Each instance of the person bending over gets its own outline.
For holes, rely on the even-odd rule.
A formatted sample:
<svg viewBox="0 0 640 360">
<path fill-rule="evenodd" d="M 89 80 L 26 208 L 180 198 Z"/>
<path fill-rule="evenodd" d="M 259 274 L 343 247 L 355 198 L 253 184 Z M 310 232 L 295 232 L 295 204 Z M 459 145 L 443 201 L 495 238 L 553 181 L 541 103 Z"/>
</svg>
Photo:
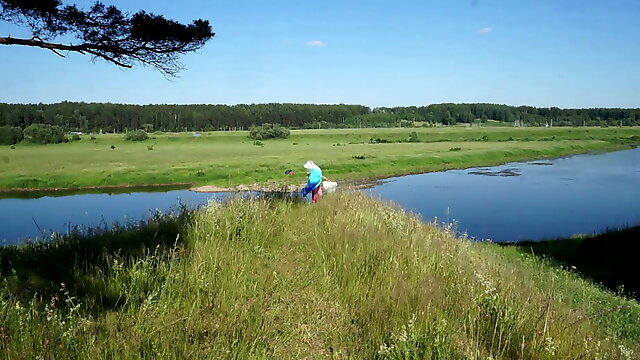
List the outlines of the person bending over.
<svg viewBox="0 0 640 360">
<path fill-rule="evenodd" d="M 322 187 L 321 185 L 323 180 L 330 181 L 330 180 L 323 176 L 321 168 L 312 161 L 310 160 L 304 164 L 304 168 L 307 170 L 308 178 L 307 182 L 305 186 L 302 190 L 303 197 L 309 193 L 313 194 L 312 195 L 311 203 L 317 203 L 322 196 Z"/>
</svg>

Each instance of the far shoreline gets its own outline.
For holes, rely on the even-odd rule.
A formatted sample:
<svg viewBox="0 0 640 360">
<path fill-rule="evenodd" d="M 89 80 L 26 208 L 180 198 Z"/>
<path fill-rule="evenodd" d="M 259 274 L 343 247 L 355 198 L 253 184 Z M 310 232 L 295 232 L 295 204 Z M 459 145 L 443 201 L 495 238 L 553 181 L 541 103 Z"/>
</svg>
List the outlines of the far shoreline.
<svg viewBox="0 0 640 360">
<path fill-rule="evenodd" d="M 196 186 L 195 182 L 185 182 L 150 184 L 138 184 L 104 185 L 69 187 L 35 188 L 22 188 L 0 189 L 0 198 L 14 198 L 10 195 L 22 195 L 27 198 L 37 197 L 38 193 L 44 196 L 62 196 L 82 194 L 108 193 L 112 192 L 121 193 L 128 193 L 137 191 L 144 192 L 149 192 L 169 190 L 188 190 L 201 193 L 221 193 L 250 191 L 263 192 L 294 192 L 300 189 L 302 185 L 296 185 L 288 183 L 275 181 L 268 181 L 254 184 L 239 184 L 228 187 L 209 184 Z M 373 186 L 377 183 L 392 178 L 453 170 L 462 170 L 479 167 L 498 166 L 514 162 L 547 160 L 592 153 L 603 153 L 621 151 L 638 147 L 640 145 L 619 144 L 606 149 L 574 149 L 563 154 L 542 157 L 514 156 L 503 161 L 478 163 L 470 166 L 450 167 L 445 165 L 442 169 L 418 171 L 393 172 L 377 176 L 362 178 L 355 177 L 353 178 L 335 179 L 355 189 L 367 188 Z"/>
</svg>

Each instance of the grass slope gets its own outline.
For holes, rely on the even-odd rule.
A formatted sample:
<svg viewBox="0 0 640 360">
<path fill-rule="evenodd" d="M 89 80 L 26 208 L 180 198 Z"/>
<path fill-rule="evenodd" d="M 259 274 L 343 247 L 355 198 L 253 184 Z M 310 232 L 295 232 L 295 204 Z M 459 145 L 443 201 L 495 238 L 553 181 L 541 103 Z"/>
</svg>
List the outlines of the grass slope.
<svg viewBox="0 0 640 360">
<path fill-rule="evenodd" d="M 456 239 L 449 231 L 419 221 L 416 217 L 357 193 L 329 195 L 317 205 L 277 199 L 237 200 L 224 204 L 212 203 L 200 213 L 183 213 L 181 219 L 156 219 L 148 226 L 54 244 L 0 249 L 3 283 L 0 306 L 0 349 L 6 358 L 169 358 L 219 358 L 284 359 L 313 358 L 366 359 L 633 359 L 640 351 L 640 305 L 603 291 L 575 276 L 513 249 Z M 44 271 L 56 265 L 66 271 Z M 39 264 L 41 270 L 35 272 L 28 264 Z M 126 237 L 127 245 L 118 250 Z"/>
<path fill-rule="evenodd" d="M 173 183 L 192 183 L 203 185 L 231 186 L 272 181 L 299 184 L 305 181 L 302 163 L 311 158 L 325 170 L 327 176 L 333 179 L 364 179 L 465 167 L 494 165 L 511 161 L 526 160 L 560 156 L 591 151 L 602 151 L 626 148 L 632 144 L 640 144 L 640 128 L 449 128 L 309 130 L 292 131 L 290 138 L 264 141 L 262 146 L 255 145 L 245 132 L 211 132 L 195 138 L 190 133 L 153 135 L 152 139 L 142 142 L 126 142 L 123 135 L 97 135 L 94 141 L 85 136 L 81 141 L 52 145 L 20 145 L 0 148 L 0 190 L 14 189 L 162 184 Z M 412 131 L 417 131 L 419 143 L 396 142 L 408 138 Z M 286 169 L 300 169 L 299 173 L 288 177 L 283 174 Z M 371 138 L 385 139 L 391 143 L 369 144 Z"/>
</svg>

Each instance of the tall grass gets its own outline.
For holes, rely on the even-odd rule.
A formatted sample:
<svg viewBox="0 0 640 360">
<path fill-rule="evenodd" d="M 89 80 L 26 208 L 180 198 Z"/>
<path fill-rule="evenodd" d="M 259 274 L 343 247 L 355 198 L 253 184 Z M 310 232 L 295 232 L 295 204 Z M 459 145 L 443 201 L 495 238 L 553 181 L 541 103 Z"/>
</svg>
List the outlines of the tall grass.
<svg viewBox="0 0 640 360">
<path fill-rule="evenodd" d="M 640 353 L 640 307 L 636 303 L 602 291 L 574 275 L 512 250 L 455 238 L 451 231 L 421 222 L 418 218 L 360 194 L 333 194 L 314 206 L 289 199 L 238 199 L 223 204 L 211 202 L 207 208 L 179 220 L 178 241 L 171 246 L 145 246 L 145 250 L 126 254 L 107 247 L 101 254 L 70 262 L 71 269 L 53 292 L 51 286 L 20 288 L 22 268 L 4 273 L 0 310 L 0 348 L 6 358 L 251 358 L 430 359 L 633 359 Z M 2 258 L 3 265 L 22 255 L 45 259 L 47 252 L 33 253 L 28 246 Z M 99 302 L 86 294 L 109 294 L 117 302 Z"/>
</svg>

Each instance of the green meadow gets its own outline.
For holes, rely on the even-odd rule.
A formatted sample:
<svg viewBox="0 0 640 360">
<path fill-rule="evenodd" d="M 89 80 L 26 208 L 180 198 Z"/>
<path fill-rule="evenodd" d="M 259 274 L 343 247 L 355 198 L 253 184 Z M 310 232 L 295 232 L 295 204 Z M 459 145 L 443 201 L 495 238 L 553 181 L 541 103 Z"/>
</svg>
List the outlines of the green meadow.
<svg viewBox="0 0 640 360">
<path fill-rule="evenodd" d="M 0 353 L 6 359 L 150 359 L 531 359 L 637 359 L 640 354 L 640 305 L 581 279 L 576 273 L 563 270 L 516 249 L 455 238 L 450 230 L 421 222 L 417 217 L 359 193 L 328 194 L 319 204 L 311 205 L 289 199 L 263 198 L 211 204 L 200 212 L 183 211 L 178 217 L 157 217 L 144 226 L 20 247 L 0 247 L 2 283 L 0 290 Z"/>
<path fill-rule="evenodd" d="M 52 145 L 32 145 L 22 144 L 0 147 L 0 189 L 39 189 L 187 183 L 197 185 L 214 185 L 228 187 L 238 185 L 270 182 L 299 184 L 305 181 L 302 163 L 311 158 L 324 169 L 326 175 L 333 180 L 362 180 L 413 173 L 499 164 L 511 161 L 538 159 L 592 151 L 604 151 L 620 149 L 640 144 L 640 127 L 610 128 L 521 128 L 505 127 L 475 128 L 451 127 L 444 128 L 346 129 L 324 130 L 293 130 L 289 138 L 256 142 L 247 137 L 248 132 L 207 132 L 196 138 L 190 133 L 153 133 L 148 140 L 139 142 L 125 141 L 123 134 L 85 135 L 78 141 Z M 300 170 L 295 176 L 284 176 L 286 169 Z M 419 142 L 406 142 L 415 130 Z"/>
</svg>

